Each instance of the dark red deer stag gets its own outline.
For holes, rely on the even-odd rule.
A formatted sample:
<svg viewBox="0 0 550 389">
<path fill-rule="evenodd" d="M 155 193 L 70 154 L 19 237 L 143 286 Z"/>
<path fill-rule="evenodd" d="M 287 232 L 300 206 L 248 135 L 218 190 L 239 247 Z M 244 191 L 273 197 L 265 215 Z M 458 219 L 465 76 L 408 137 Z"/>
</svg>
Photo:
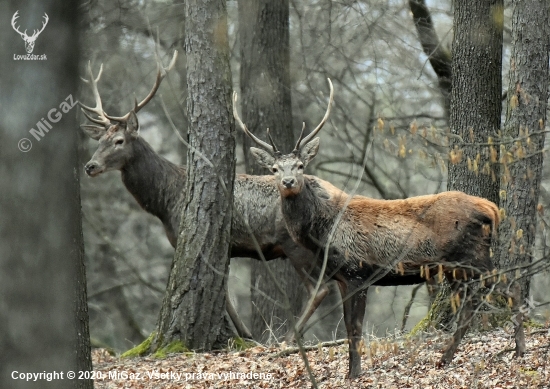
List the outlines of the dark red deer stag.
<svg viewBox="0 0 550 389">
<path fill-rule="evenodd" d="M 142 208 L 160 219 L 164 226 L 166 234 L 172 246 L 176 246 L 181 214 L 185 200 L 186 169 L 182 166 L 175 165 L 157 154 L 145 140 L 138 135 L 139 126 L 136 113 L 152 99 L 166 74 L 175 64 L 176 52 L 170 64 L 166 69 L 159 62 L 156 81 L 151 91 L 143 101 L 136 103 L 134 109 L 121 117 L 111 117 L 104 112 L 97 84 L 103 71 L 101 66 L 98 76 L 94 77 L 89 64 L 87 70 L 89 79 L 84 81 L 91 85 L 96 107 L 82 106 L 84 115 L 96 125 L 82 125 L 83 130 L 93 139 L 99 141 L 99 147 L 85 167 L 85 171 L 91 178 L 112 170 L 120 170 L 123 183 Z M 288 257 L 307 289 L 313 304 L 309 307 L 305 306 L 296 325 L 297 331 L 301 331 L 306 323 L 329 291 L 329 287 L 323 283 L 316 293 L 314 283 L 319 274 L 314 253 L 294 242 L 288 234 L 282 217 L 279 196 L 274 176 L 265 176 L 237 175 L 234 190 L 234 205 L 236 211 L 233 218 L 231 236 L 232 242 L 231 257 L 246 257 L 261 259 L 246 224 L 250 226 L 266 260 Z M 228 311 L 241 336 L 251 337 L 250 333 L 242 323 L 228 298 L 227 303 Z M 339 191 L 329 183 L 312 177 L 310 177 L 328 190 Z M 293 339 L 294 332 L 293 328 L 286 336 L 288 342 Z"/>
<path fill-rule="evenodd" d="M 499 222 L 499 211 L 495 203 L 457 191 L 397 200 L 378 200 L 360 196 L 349 197 L 341 192 L 333 192 L 303 173 L 305 168 L 318 152 L 320 138 L 314 138 L 328 119 L 333 99 L 333 87 L 329 78 L 330 98 L 326 113 L 320 124 L 304 139 L 302 132 L 293 152 L 283 155 L 270 137 L 270 145 L 255 137 L 241 120 L 234 107 L 234 115 L 241 128 L 261 149 L 252 147 L 251 151 L 258 163 L 273 172 L 280 193 L 282 212 L 289 232 L 293 239 L 312 251 L 319 250 L 327 254 L 327 270 L 339 284 L 343 300 L 344 317 L 349 343 L 349 377 L 357 377 L 361 371 L 361 340 L 366 301 L 366 288 L 370 285 L 400 285 L 420 283 L 430 279 L 430 274 L 444 276 L 451 282 L 453 293 L 461 296 L 457 330 L 442 355 L 439 366 L 450 362 L 472 318 L 473 294 L 469 289 L 475 288 L 474 280 L 494 271 L 490 255 L 491 239 Z M 516 352 L 519 356 L 525 351 L 522 324 L 516 328 Z M 514 292 L 504 291 L 515 298 L 514 303 L 517 310 L 520 295 L 515 282 Z M 503 286 L 493 277 L 486 278 L 486 286 Z"/>
</svg>

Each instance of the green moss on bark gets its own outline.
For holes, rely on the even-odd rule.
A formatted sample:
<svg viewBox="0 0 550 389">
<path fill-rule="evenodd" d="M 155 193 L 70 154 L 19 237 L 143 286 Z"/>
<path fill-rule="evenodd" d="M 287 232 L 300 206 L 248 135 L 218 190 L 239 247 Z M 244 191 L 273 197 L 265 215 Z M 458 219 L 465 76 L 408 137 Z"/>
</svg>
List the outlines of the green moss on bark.
<svg viewBox="0 0 550 389">
<path fill-rule="evenodd" d="M 441 323 L 445 323 L 449 321 L 447 316 L 452 315 L 450 300 L 449 295 L 450 288 L 442 288 L 436 297 L 426 316 L 412 328 L 408 336 L 413 337 L 420 333 L 425 332 L 431 329 L 439 329 Z"/>
<path fill-rule="evenodd" d="M 248 341 L 240 337 L 233 337 L 229 342 L 229 348 L 230 350 L 243 351 L 253 347 L 257 345 L 253 342 Z"/>
<path fill-rule="evenodd" d="M 151 354 L 151 346 L 156 336 L 156 332 L 153 332 L 146 340 L 137 346 L 121 354 L 121 358 L 133 358 L 143 356 L 150 354 L 154 358 L 165 358 L 168 354 L 179 353 L 191 354 L 190 350 L 180 341 L 174 341 L 164 347 L 160 348 Z"/>
<path fill-rule="evenodd" d="M 193 354 L 181 341 L 173 341 L 165 347 L 158 349 L 152 356 L 152 357 L 161 359 L 166 358 L 168 354 L 181 353 L 187 355 Z"/>
<path fill-rule="evenodd" d="M 156 332 L 153 332 L 149 337 L 140 344 L 129 350 L 128 350 L 122 354 L 121 353 L 121 358 L 133 358 L 135 357 L 147 355 L 149 353 L 151 344 L 156 335 Z"/>
</svg>

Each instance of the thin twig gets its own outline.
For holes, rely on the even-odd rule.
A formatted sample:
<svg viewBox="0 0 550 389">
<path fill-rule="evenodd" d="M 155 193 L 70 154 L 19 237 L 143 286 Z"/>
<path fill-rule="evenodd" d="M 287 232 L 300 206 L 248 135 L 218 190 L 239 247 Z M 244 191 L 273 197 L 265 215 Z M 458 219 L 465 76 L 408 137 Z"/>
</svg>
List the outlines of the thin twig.
<svg viewBox="0 0 550 389">
<path fill-rule="evenodd" d="M 340 340 L 324 342 L 320 343 L 316 345 L 305 346 L 299 347 L 295 347 L 287 348 L 283 350 L 273 354 L 269 355 L 270 358 L 275 358 L 283 356 L 286 356 L 300 352 L 301 350 L 306 351 L 314 350 L 320 347 L 327 347 L 338 346 L 347 343 L 348 339 L 340 339 Z"/>
</svg>

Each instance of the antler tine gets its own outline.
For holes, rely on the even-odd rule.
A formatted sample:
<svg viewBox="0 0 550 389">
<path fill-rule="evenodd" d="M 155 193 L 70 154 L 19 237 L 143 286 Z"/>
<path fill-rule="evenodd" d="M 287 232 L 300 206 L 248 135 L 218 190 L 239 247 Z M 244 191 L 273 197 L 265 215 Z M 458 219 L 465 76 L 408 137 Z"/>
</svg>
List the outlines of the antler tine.
<svg viewBox="0 0 550 389">
<path fill-rule="evenodd" d="M 79 102 L 82 111 L 87 118 L 94 123 L 99 124 L 103 126 L 107 126 L 111 124 L 110 120 L 107 117 L 103 109 L 100 95 L 99 93 L 97 84 L 101 76 L 103 69 L 103 64 L 101 64 L 97 77 L 94 78 L 93 73 L 91 67 L 91 63 L 89 62 L 87 67 L 87 71 L 89 76 L 89 80 L 82 78 L 83 81 L 91 86 L 94 99 L 96 106 L 92 107 L 87 106 Z M 98 118 L 93 118 L 86 110 L 98 116 Z"/>
<path fill-rule="evenodd" d="M 49 18 L 47 14 L 44 14 L 43 18 L 45 19 L 43 22 L 42 28 L 39 30 L 35 30 L 34 29 L 32 38 L 33 38 L 39 35 L 45 28 L 49 20 Z"/>
<path fill-rule="evenodd" d="M 18 13 L 18 9 L 15 14 L 13 16 L 11 22 L 11 24 L 14 30 L 22 36 L 26 35 L 26 34 L 19 31 L 19 27 L 17 26 L 16 25 L 16 21 L 19 17 Z"/>
<path fill-rule="evenodd" d="M 164 68 L 160 59 L 157 62 L 157 77 L 154 85 L 152 89 L 149 93 L 135 108 L 136 113 L 148 103 L 154 96 L 159 88 L 162 81 L 167 74 L 174 66 L 179 52 L 175 50 L 172 58 L 168 66 L 169 67 Z"/>
<path fill-rule="evenodd" d="M 137 100 L 135 100 L 133 112 L 136 113 L 140 111 L 155 95 L 159 88 L 162 81 L 166 75 L 174 66 L 179 52 L 175 49 L 172 59 L 169 64 L 166 68 L 162 66 L 160 59 L 157 59 L 157 74 L 155 82 L 150 92 L 141 102 L 137 103 Z M 130 112 L 127 113 L 127 114 L 121 117 L 117 117 L 106 115 L 108 119 L 120 122 L 124 122 L 129 118 Z"/>
<path fill-rule="evenodd" d="M 268 139 L 269 139 L 274 152 L 275 153 L 277 154 L 280 153 L 278 149 L 276 147 L 273 138 L 271 137 L 269 128 L 267 128 L 267 133 Z"/>
<path fill-rule="evenodd" d="M 233 95 L 233 114 L 235 119 L 240 126 L 243 131 L 257 144 L 271 153 L 274 154 L 277 152 L 274 147 L 261 140 L 255 136 L 248 130 L 247 126 L 243 123 L 238 114 L 237 109 L 237 94 L 234 90 Z"/>
<path fill-rule="evenodd" d="M 322 120 L 319 124 L 309 135 L 304 138 L 299 140 L 296 146 L 295 150 L 299 150 L 300 149 L 300 145 L 301 143 L 305 145 L 313 139 L 321 129 L 325 123 L 328 119 L 333 101 L 333 94 L 334 90 L 333 89 L 333 85 L 330 79 L 331 78 L 327 78 L 330 88 L 330 94 L 328 106 L 325 114 Z"/>
<path fill-rule="evenodd" d="M 300 144 L 302 140 L 305 129 L 305 122 L 303 122 L 303 124 L 301 132 L 298 140 L 294 149 L 294 151 L 297 151 L 299 148 Z"/>
</svg>

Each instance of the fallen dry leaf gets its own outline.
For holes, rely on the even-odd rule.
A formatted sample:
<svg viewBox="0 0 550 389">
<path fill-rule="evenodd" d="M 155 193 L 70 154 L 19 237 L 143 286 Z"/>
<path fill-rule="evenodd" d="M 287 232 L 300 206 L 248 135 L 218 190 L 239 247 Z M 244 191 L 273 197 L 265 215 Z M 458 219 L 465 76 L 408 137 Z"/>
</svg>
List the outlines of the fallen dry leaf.
<svg viewBox="0 0 550 389">
<path fill-rule="evenodd" d="M 363 375 L 353 380 L 346 379 L 348 364 L 347 345 L 327 347 L 321 351 L 316 347 L 307 353 L 310 367 L 319 388 L 408 388 L 412 389 L 441 388 L 504 388 L 550 388 L 550 340 L 546 329 L 534 331 L 526 336 L 527 352 L 525 357 L 518 359 L 513 358 L 513 352 L 505 350 L 513 349 L 513 339 L 503 330 L 479 333 L 471 333 L 465 336 L 451 364 L 441 369 L 434 367 L 447 338 L 440 335 L 420 340 L 390 339 L 378 339 L 376 343 L 389 346 L 379 347 L 375 353 L 366 352 L 363 356 Z M 298 353 L 285 356 L 273 357 L 279 349 L 255 347 L 245 352 L 232 351 L 191 355 L 173 354 L 162 360 L 147 357 L 126 359 L 110 356 L 104 349 L 95 349 L 92 354 L 93 363 L 96 374 L 95 389 L 135 388 L 140 389 L 204 388 L 313 388 L 303 360 Z"/>
</svg>

